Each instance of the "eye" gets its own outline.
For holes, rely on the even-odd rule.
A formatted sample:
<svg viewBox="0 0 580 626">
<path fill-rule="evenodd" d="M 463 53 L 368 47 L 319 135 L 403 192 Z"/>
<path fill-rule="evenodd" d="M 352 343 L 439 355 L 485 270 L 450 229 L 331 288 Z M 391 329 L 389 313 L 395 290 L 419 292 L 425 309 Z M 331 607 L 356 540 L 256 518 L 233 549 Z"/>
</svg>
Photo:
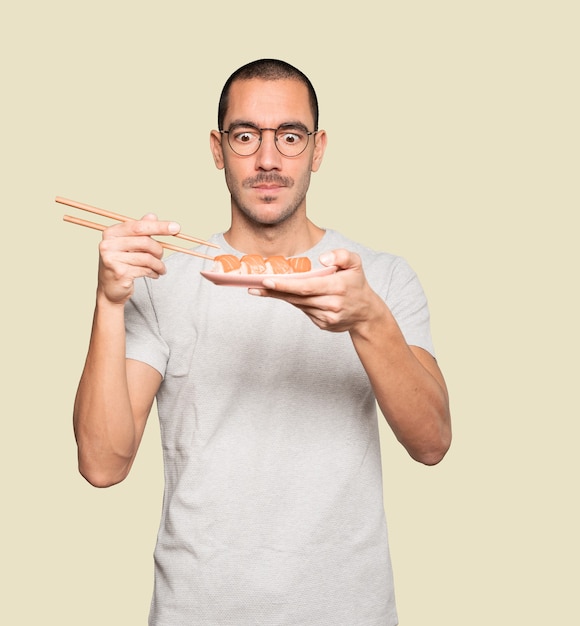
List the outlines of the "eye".
<svg viewBox="0 0 580 626">
<path fill-rule="evenodd" d="M 252 129 L 246 128 L 248 129 L 236 129 L 233 131 L 229 131 L 235 141 L 241 143 L 251 143 L 257 141 L 259 138 L 259 131 Z"/>
<path fill-rule="evenodd" d="M 304 141 L 306 134 L 305 132 L 298 129 L 290 129 L 287 128 L 279 130 L 277 137 L 279 141 L 289 146 L 293 145 L 294 146 L 301 144 Z"/>
</svg>

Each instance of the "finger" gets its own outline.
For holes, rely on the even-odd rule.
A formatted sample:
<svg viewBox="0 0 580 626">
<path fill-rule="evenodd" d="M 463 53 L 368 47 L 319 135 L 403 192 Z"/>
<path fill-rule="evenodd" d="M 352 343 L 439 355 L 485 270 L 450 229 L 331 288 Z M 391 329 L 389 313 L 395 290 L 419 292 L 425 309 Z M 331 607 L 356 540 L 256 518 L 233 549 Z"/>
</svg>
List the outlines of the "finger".
<svg viewBox="0 0 580 626">
<path fill-rule="evenodd" d="M 163 257 L 163 248 L 160 242 L 150 237 L 137 236 L 117 237 L 105 237 L 101 242 L 99 247 L 101 255 L 105 256 L 109 254 L 140 252 L 148 253 L 158 258 Z"/>
<path fill-rule="evenodd" d="M 140 268 L 141 275 L 151 276 L 154 272 L 155 277 L 166 273 L 166 267 L 162 260 L 163 254 L 163 249 L 160 243 L 148 237 L 135 237 L 131 238 L 115 238 L 102 241 L 100 245 L 100 257 L 104 267 L 113 273 L 117 277 L 124 274 L 132 268 Z"/>
<path fill-rule="evenodd" d="M 333 285 L 334 281 L 334 275 L 316 278 L 284 278 L 282 274 L 280 277 L 263 279 L 263 290 L 270 293 L 264 294 L 275 296 L 293 295 L 303 297 L 301 298 L 322 295 L 327 295 L 333 293 L 334 289 Z"/>
<path fill-rule="evenodd" d="M 104 231 L 105 235 L 120 237 L 127 236 L 169 236 L 177 234 L 181 228 L 178 223 L 171 221 L 163 221 L 157 220 L 153 214 L 149 214 L 140 220 L 130 220 L 110 227 Z"/>
<path fill-rule="evenodd" d="M 346 269 L 357 269 L 361 267 L 361 261 L 359 255 L 348 250 L 344 249 L 337 249 L 325 252 L 319 257 L 321 264 L 328 266 L 334 265 L 343 270 Z"/>
<path fill-rule="evenodd" d="M 151 271 L 157 274 L 165 274 L 166 270 L 164 262 L 160 259 L 150 254 L 137 252 L 128 253 L 123 256 L 123 262 L 127 265 L 138 269 L 141 268 L 146 271 Z"/>
<path fill-rule="evenodd" d="M 306 299 L 275 291 L 252 288 L 247 291 L 252 295 L 275 298 L 284 301 L 300 310 L 318 327 L 325 330 L 329 330 L 337 332 L 342 331 L 345 327 L 341 320 L 340 309 L 336 302 L 328 298 L 308 298 Z"/>
<path fill-rule="evenodd" d="M 150 268 L 157 272 L 164 272 L 164 264 L 162 260 L 163 249 L 160 246 L 160 253 L 156 249 L 152 251 L 146 250 L 141 250 L 136 248 L 127 250 L 121 249 L 104 250 L 100 255 L 106 267 L 115 267 L 130 266 Z"/>
</svg>

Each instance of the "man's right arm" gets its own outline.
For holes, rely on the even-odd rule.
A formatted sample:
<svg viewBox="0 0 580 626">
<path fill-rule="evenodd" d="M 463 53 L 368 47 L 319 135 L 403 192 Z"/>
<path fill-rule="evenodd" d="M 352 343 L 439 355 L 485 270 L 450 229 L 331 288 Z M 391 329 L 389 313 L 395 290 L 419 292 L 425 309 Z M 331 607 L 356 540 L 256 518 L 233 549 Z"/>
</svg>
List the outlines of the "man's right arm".
<svg viewBox="0 0 580 626">
<path fill-rule="evenodd" d="M 88 354 L 75 401 L 73 422 L 78 451 L 79 472 L 93 485 L 99 487 L 107 487 L 122 481 L 128 474 L 137 452 L 151 407 L 161 380 L 161 375 L 147 364 L 125 359 L 124 307 L 101 302 L 96 306 Z"/>
<path fill-rule="evenodd" d="M 136 455 L 150 410 L 161 381 L 161 375 L 152 367 L 142 362 L 126 359 L 124 308 L 133 291 L 134 279 L 145 276 L 156 278 L 166 272 L 162 260 L 163 248 L 150 236 L 175 234 L 180 226 L 167 222 L 160 222 L 153 216 L 147 216 L 142 220 L 128 222 L 110 227 L 104 233 L 100 248 L 99 273 L 96 305 L 88 353 L 75 400 L 73 421 L 78 450 L 79 471 L 92 485 L 106 487 L 122 481 L 128 474 Z"/>
</svg>

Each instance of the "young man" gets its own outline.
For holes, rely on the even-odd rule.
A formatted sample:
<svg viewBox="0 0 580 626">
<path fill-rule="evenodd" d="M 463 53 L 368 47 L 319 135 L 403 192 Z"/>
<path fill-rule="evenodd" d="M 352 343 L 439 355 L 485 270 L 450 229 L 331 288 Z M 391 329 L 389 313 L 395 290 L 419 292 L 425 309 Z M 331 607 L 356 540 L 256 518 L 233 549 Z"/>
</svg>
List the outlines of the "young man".
<svg viewBox="0 0 580 626">
<path fill-rule="evenodd" d="M 199 275 L 212 262 L 176 253 L 162 263 L 162 248 L 151 236 L 177 233 L 179 225 L 151 216 L 107 228 L 101 242 L 97 302 L 89 351 L 76 399 L 74 421 L 81 473 L 95 486 L 108 486 L 125 479 L 134 460 L 153 401 L 157 399 L 163 442 L 166 483 L 163 512 L 155 556 L 155 588 L 149 624 L 356 626 L 394 626 L 397 622 L 382 495 L 381 468 L 375 400 L 399 440 L 413 458 L 425 464 L 439 463 L 450 445 L 451 433 L 446 386 L 432 353 L 427 303 L 417 277 L 402 259 L 385 253 L 375 253 L 333 231 L 319 228 L 306 217 L 306 196 L 311 174 L 319 169 L 326 146 L 326 133 L 318 128 L 318 104 L 311 83 L 298 69 L 278 60 L 260 60 L 240 68 L 226 83 L 220 100 L 218 130 L 210 132 L 210 146 L 216 166 L 224 171 L 231 198 L 231 228 L 212 238 L 224 254 L 309 256 L 314 265 L 335 265 L 338 272 L 326 277 L 265 280 L 261 286 L 249 290 L 214 285 Z"/>
</svg>

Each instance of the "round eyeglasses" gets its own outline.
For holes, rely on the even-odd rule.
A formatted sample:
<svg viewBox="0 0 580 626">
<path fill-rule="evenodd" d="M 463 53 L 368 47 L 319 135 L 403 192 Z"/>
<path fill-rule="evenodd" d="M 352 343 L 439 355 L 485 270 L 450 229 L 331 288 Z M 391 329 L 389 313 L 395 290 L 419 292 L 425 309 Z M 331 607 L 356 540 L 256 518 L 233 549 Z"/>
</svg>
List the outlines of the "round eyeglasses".
<svg viewBox="0 0 580 626">
<path fill-rule="evenodd" d="M 249 156 L 257 152 L 261 145 L 264 131 L 274 131 L 275 146 L 282 155 L 288 157 L 296 157 L 303 153 L 308 145 L 310 136 L 316 134 L 317 131 L 308 131 L 306 127 L 295 124 L 283 124 L 276 128 L 259 128 L 250 124 L 234 124 L 227 130 L 219 130 L 221 134 L 227 135 L 229 145 L 234 152 L 241 156 Z"/>
</svg>

